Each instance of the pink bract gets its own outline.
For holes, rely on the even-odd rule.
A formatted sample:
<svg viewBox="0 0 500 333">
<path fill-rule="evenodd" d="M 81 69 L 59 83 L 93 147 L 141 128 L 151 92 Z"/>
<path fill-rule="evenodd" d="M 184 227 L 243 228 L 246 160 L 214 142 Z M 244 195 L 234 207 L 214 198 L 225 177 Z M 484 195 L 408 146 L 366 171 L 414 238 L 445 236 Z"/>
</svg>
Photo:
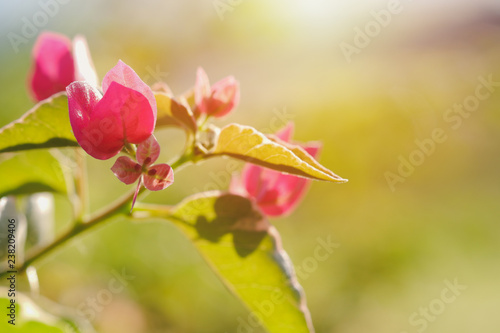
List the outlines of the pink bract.
<svg viewBox="0 0 500 333">
<path fill-rule="evenodd" d="M 195 103 L 199 111 L 210 116 L 223 117 L 229 113 L 238 105 L 240 97 L 239 84 L 234 77 L 229 76 L 219 81 L 212 86 L 211 87 L 207 75 L 203 69 L 200 66 L 197 71 L 195 87 Z"/>
<path fill-rule="evenodd" d="M 116 66 L 111 69 L 105 76 L 102 83 L 102 87 L 104 94 L 113 82 L 115 82 L 132 89 L 143 95 L 148 101 L 153 111 L 154 119 L 154 123 L 156 123 L 157 109 L 156 100 L 154 94 L 151 89 L 147 84 L 142 81 L 132 68 L 125 64 L 123 61 L 119 60 Z"/>
<path fill-rule="evenodd" d="M 66 36 L 54 33 L 44 32 L 38 38 L 33 49 L 34 65 L 30 79 L 29 85 L 32 96 L 36 101 L 40 101 L 49 97 L 58 92 L 65 90 L 66 86 L 75 80 L 75 72 L 74 59 L 71 52 L 71 42 Z"/>
<path fill-rule="evenodd" d="M 136 156 L 138 163 L 145 166 L 149 166 L 155 162 L 158 158 L 160 153 L 160 145 L 152 134 L 148 139 L 139 144 L 137 149 Z"/>
<path fill-rule="evenodd" d="M 119 153 L 127 143 L 138 144 L 148 139 L 153 132 L 156 119 L 156 103 L 152 104 L 149 98 L 153 93 L 140 79 L 132 69 L 120 61 L 106 76 L 103 82 L 104 96 L 96 88 L 85 82 L 77 81 L 70 84 L 66 89 L 68 96 L 70 122 L 76 139 L 82 148 L 90 155 L 98 159 L 108 159 Z"/>
<path fill-rule="evenodd" d="M 117 178 L 122 182 L 127 185 L 133 184 L 138 180 L 142 173 L 141 165 L 136 162 L 127 156 L 120 156 L 115 162 L 111 169 Z"/>
<path fill-rule="evenodd" d="M 158 159 L 160 152 L 160 147 L 155 137 L 152 134 L 148 139 L 143 141 L 138 146 L 136 154 L 137 162 L 127 156 L 122 156 L 117 159 L 111 169 L 117 178 L 122 182 L 129 185 L 139 180 L 133 199 L 132 206 L 133 207 L 142 184 L 150 191 L 157 191 L 162 190 L 174 183 L 174 173 L 171 167 L 167 164 L 152 164 Z"/>
<path fill-rule="evenodd" d="M 174 183 L 174 174 L 172 168 L 167 164 L 158 164 L 156 165 L 152 165 L 144 175 L 143 174 L 144 185 L 148 190 L 153 191 L 157 191 L 162 190 Z"/>
<path fill-rule="evenodd" d="M 33 97 L 36 101 L 40 101 L 49 97 L 56 93 L 63 91 L 72 82 L 76 80 L 85 81 L 93 86 L 97 86 L 97 75 L 90 54 L 86 40 L 83 36 L 79 35 L 71 41 L 66 36 L 50 32 L 42 32 L 38 38 L 33 49 L 34 64 L 29 81 L 29 89 Z"/>
<path fill-rule="evenodd" d="M 255 201 L 264 214 L 277 217 L 287 215 L 293 211 L 298 205 L 305 194 L 311 180 L 291 175 L 286 174 L 252 164 L 247 164 L 243 169 L 240 181 L 233 181 L 231 185 L 231 192 L 244 193 Z M 293 123 L 289 123 L 287 126 L 276 134 L 278 138 L 289 143 L 293 133 Z M 313 157 L 317 156 L 320 148 L 320 144 L 316 142 L 312 142 L 302 145 L 302 148 Z"/>
</svg>

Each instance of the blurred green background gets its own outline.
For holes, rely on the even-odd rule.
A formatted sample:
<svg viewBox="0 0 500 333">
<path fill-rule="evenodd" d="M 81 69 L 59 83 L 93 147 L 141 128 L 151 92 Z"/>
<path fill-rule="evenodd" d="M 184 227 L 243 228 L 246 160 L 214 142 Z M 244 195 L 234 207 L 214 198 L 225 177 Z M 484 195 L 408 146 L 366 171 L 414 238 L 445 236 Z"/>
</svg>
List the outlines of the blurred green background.
<svg viewBox="0 0 500 333">
<path fill-rule="evenodd" d="M 282 235 L 284 246 L 297 267 L 308 273 L 298 277 L 304 288 L 317 332 L 335 333 L 492 332 L 500 331 L 500 262 L 500 157 L 500 86 L 455 126 L 445 118 L 448 109 L 474 95 L 482 77 L 500 83 L 500 6 L 498 1 L 373 1 L 281 0 L 139 1 L 55 0 L 58 9 L 38 30 L 52 30 L 68 35 L 85 34 L 100 78 L 121 58 L 151 85 L 159 76 L 179 95 L 194 84 L 196 66 L 203 66 L 213 82 L 227 75 L 234 75 L 241 84 L 241 103 L 237 111 L 217 123 L 241 122 L 265 131 L 275 131 L 289 120 L 297 122 L 295 137 L 298 141 L 321 140 L 324 145 L 320 161 L 350 182 L 344 185 L 314 182 L 302 205 L 290 217 L 271 220 Z M 89 312 L 88 297 L 95 297 L 120 270 L 134 276 L 124 290 L 94 313 L 93 323 L 99 332 L 246 332 L 238 326 L 249 314 L 218 280 L 187 240 L 171 224 L 155 222 L 141 224 L 119 219 L 77 239 L 38 264 L 42 295 L 69 307 Z M 31 64 L 30 52 L 36 37 L 27 38 L 15 51 L 9 40 L 8 33 L 22 34 L 23 26 L 50 1 L 0 2 L 0 98 L 1 102 L 0 127 L 17 118 L 33 105 L 26 91 L 26 80 Z M 166 191 L 149 195 L 146 201 L 173 204 L 197 190 L 228 187 L 225 159 L 188 167 L 176 174 L 176 183 Z M 114 161 L 89 160 L 92 210 L 107 204 L 127 189 L 102 168 L 109 168 Z M 182 148 L 182 133 L 170 130 L 159 133 L 165 161 Z M 391 186 L 387 180 L 387 172 L 397 174 L 401 158 L 407 159 L 424 156 L 411 174 Z M 447 138 L 428 155 L 418 154 L 416 141 L 429 139 L 435 129 L 443 129 Z M 327 259 L 309 267 L 320 237 L 341 244 Z M 440 301 L 446 282 L 455 280 L 468 287 L 450 304 Z M 58 232 L 64 229 L 69 217 L 69 202 L 57 196 Z M 413 314 L 431 306 L 431 317 L 416 325 L 415 320 L 426 318 Z M 348 57 L 342 50 L 348 44 L 358 49 Z M 363 40 L 358 31 L 368 29 L 371 35 Z M 389 7 L 397 13 L 385 17 Z M 376 23 L 377 15 L 385 24 Z"/>
</svg>

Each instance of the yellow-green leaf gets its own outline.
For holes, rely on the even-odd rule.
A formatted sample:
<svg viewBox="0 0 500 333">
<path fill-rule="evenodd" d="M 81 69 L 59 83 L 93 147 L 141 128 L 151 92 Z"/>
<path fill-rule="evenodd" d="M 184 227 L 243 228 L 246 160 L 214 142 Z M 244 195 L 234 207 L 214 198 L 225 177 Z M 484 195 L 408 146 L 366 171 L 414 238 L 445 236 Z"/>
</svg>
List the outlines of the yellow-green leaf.
<svg viewBox="0 0 500 333">
<path fill-rule="evenodd" d="M 69 120 L 69 115 L 67 97 L 65 93 L 59 93 L 37 104 L 29 111 L 19 119 L 1 128 L 0 129 L 0 152 L 6 152 L 17 151 L 40 148 L 79 146 L 72 132 Z"/>
<path fill-rule="evenodd" d="M 222 128 L 212 155 L 225 155 L 259 165 L 282 172 L 313 179 L 342 183 L 347 181 L 320 164 L 304 150 L 299 146 L 284 142 L 278 139 L 270 139 L 270 138 L 251 127 L 237 124 L 230 124 Z"/>
<path fill-rule="evenodd" d="M 33 150 L 16 154 L 9 157 L 5 157 L 0 160 L 0 196 L 27 194 L 38 192 L 51 192 L 66 193 L 67 191 L 65 176 L 58 159 L 49 150 Z"/>
<path fill-rule="evenodd" d="M 187 198 L 164 216 L 174 222 L 191 239 L 202 255 L 230 290 L 237 295 L 251 312 L 248 318 L 242 318 L 239 324 L 242 331 L 260 322 L 264 329 L 272 333 L 308 333 L 314 331 L 303 291 L 296 277 L 292 262 L 282 247 L 280 236 L 276 229 L 270 225 L 249 199 L 236 195 L 214 191 L 203 193 Z"/>
</svg>

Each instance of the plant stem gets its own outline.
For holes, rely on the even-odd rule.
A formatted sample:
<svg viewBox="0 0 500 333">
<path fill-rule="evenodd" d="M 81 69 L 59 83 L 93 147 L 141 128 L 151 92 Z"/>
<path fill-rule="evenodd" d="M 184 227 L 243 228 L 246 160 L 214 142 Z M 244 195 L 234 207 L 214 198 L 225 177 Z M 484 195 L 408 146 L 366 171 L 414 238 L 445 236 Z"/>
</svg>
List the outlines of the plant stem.
<svg viewBox="0 0 500 333">
<path fill-rule="evenodd" d="M 76 193 L 78 196 L 77 203 L 78 201 L 78 206 L 75 212 L 75 217 L 77 221 L 82 221 L 84 217 L 88 212 L 88 198 L 87 175 L 87 169 L 86 164 L 85 155 L 84 151 L 79 148 L 75 149 L 75 159 L 78 166 L 78 170 L 77 174 L 75 178 L 75 185 Z"/>
<path fill-rule="evenodd" d="M 138 203 L 135 208 L 132 214 L 132 217 L 137 218 L 144 218 L 163 217 L 163 218 L 171 216 L 173 212 L 174 206 L 163 205 L 153 204 Z"/>
<path fill-rule="evenodd" d="M 126 153 L 133 158 L 135 158 L 136 154 L 136 148 L 131 144 L 127 142 L 126 142 L 122 151 L 122 152 Z"/>
<path fill-rule="evenodd" d="M 52 251 L 81 233 L 88 230 L 105 221 L 120 214 L 131 216 L 130 208 L 135 192 L 135 188 L 108 206 L 87 218 L 83 218 L 81 221 L 75 220 L 73 227 L 62 234 L 51 243 L 32 254 L 24 261 L 20 267 L 16 268 L 18 273 L 23 273 L 29 267 Z M 180 167 L 191 160 L 192 154 L 188 153 L 183 155 L 176 161 L 172 163 L 172 168 L 175 169 Z M 4 271 L 0 272 L 0 278 L 7 274 L 8 268 Z M 139 191 L 139 195 L 145 191 L 145 187 Z"/>
<path fill-rule="evenodd" d="M 111 217 L 120 214 L 128 214 L 130 210 L 129 207 L 134 194 L 135 190 L 132 190 L 114 203 L 108 207 L 97 213 L 93 216 L 79 223 L 75 223 L 72 228 L 61 235 L 51 243 L 40 249 L 23 262 L 22 266 L 16 269 L 18 273 L 22 273 L 35 262 L 56 248 L 65 243 L 77 235 L 95 226 Z M 0 276 L 6 274 L 3 271 Z"/>
<path fill-rule="evenodd" d="M 186 152 L 186 153 L 179 157 L 179 159 L 175 161 L 170 165 L 172 169 L 176 170 L 177 169 L 178 169 L 183 165 L 193 160 L 193 154 L 190 152 Z"/>
</svg>

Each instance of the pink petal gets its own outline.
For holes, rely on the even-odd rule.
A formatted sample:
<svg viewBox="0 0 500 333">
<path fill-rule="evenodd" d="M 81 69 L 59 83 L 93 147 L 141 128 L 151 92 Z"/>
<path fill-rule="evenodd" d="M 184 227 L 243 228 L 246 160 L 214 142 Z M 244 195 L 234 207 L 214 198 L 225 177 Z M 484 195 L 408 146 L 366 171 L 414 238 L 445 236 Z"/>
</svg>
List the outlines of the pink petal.
<svg viewBox="0 0 500 333">
<path fill-rule="evenodd" d="M 116 82 L 126 87 L 134 90 L 143 95 L 148 101 L 150 105 L 153 112 L 154 118 L 154 123 L 156 123 L 157 109 L 156 100 L 154 94 L 149 86 L 140 79 L 133 69 L 120 60 L 119 60 L 116 66 L 111 69 L 105 76 L 102 83 L 102 88 L 104 93 L 106 93 L 112 83 L 112 82 Z"/>
<path fill-rule="evenodd" d="M 120 156 L 115 162 L 111 169 L 114 174 L 119 180 L 127 185 L 134 183 L 141 175 L 142 171 L 141 166 L 129 157 L 125 156 Z"/>
<path fill-rule="evenodd" d="M 231 112 L 239 103 L 240 95 L 239 89 L 239 85 L 233 76 L 229 76 L 219 81 L 212 86 L 211 93 L 211 97 L 208 103 L 206 113 L 213 116 L 220 117 L 224 116 Z"/>
<path fill-rule="evenodd" d="M 263 191 L 267 190 L 266 186 L 263 186 L 262 172 L 264 171 L 264 168 L 258 166 L 253 164 L 246 164 L 242 171 L 241 177 L 244 186 L 248 194 L 253 198 L 257 199 L 261 196 Z"/>
<path fill-rule="evenodd" d="M 151 191 L 157 191 L 162 190 L 171 185 L 174 181 L 174 174 L 172 168 L 167 164 L 157 164 L 159 165 L 154 165 L 150 167 L 143 177 L 144 179 L 144 183 L 145 187 Z"/>
<path fill-rule="evenodd" d="M 242 176 L 243 184 L 249 196 L 255 200 L 263 213 L 269 216 L 280 216 L 287 215 L 296 208 L 305 194 L 312 180 L 283 173 L 251 164 L 247 164 L 242 171 Z M 274 135 L 284 141 L 290 142 L 293 132 L 294 126 L 291 122 Z M 318 142 L 309 142 L 300 146 L 315 159 L 318 155 L 322 144 Z"/>
<path fill-rule="evenodd" d="M 249 196 L 253 198 L 264 213 L 269 216 L 279 216 L 288 214 L 298 205 L 306 190 L 310 180 L 292 175 L 284 174 L 274 170 L 263 168 L 259 166 L 248 164 L 243 170 L 242 174 L 244 185 Z"/>
<path fill-rule="evenodd" d="M 311 142 L 309 142 L 303 145 L 302 146 L 307 153 L 313 157 L 316 158 L 318 157 L 322 146 L 321 142 L 317 142 L 313 141 Z"/>
<path fill-rule="evenodd" d="M 145 140 L 152 134 L 154 127 L 154 117 L 148 100 L 141 94 L 136 91 L 113 82 L 101 99 L 98 90 L 85 82 L 76 82 L 68 86 L 69 114 L 73 132 L 78 142 L 87 153 L 97 159 L 108 159 L 119 153 L 125 142 L 139 143 Z"/>
<path fill-rule="evenodd" d="M 289 121 L 286 126 L 281 129 L 277 132 L 276 131 L 275 136 L 284 141 L 289 142 L 290 142 L 293 136 L 295 126 L 293 122 Z"/>
<path fill-rule="evenodd" d="M 247 192 L 245 188 L 242 180 L 240 174 L 237 173 L 233 173 L 230 181 L 229 188 L 229 192 L 233 194 L 235 194 L 246 197 L 247 196 Z"/>
<path fill-rule="evenodd" d="M 109 145 L 114 145 L 114 142 L 120 141 L 122 146 L 126 142 L 138 144 L 144 141 L 150 137 L 154 129 L 155 123 L 154 113 L 149 102 L 144 95 L 135 90 L 122 85 L 116 82 L 112 82 L 101 100 L 96 106 L 93 112 L 92 117 L 99 120 L 108 119 L 115 121 L 114 130 L 106 133 L 106 141 L 110 140 Z"/>
<path fill-rule="evenodd" d="M 66 37 L 62 35 L 53 33 L 45 32 L 38 37 L 33 50 L 34 65 L 31 76 L 30 83 L 30 90 L 35 100 L 40 101 L 47 98 L 56 93 L 65 90 L 66 86 L 75 80 L 74 69 L 74 61 L 71 52 L 71 41 Z"/>
<path fill-rule="evenodd" d="M 102 145 L 105 140 L 104 134 L 109 132 L 115 124 L 112 120 L 102 121 L 96 123 L 91 117 L 94 109 L 102 97 L 100 93 L 96 88 L 85 82 L 76 81 L 69 85 L 66 89 L 68 96 L 69 117 L 73 132 L 77 141 L 84 150 L 90 155 L 98 159 L 109 159 L 118 153 L 121 149 L 123 145 L 121 141 L 113 149 L 103 150 Z"/>
<path fill-rule="evenodd" d="M 311 180 L 290 175 L 283 174 L 279 174 L 276 180 L 276 185 L 272 190 L 267 192 L 265 197 L 264 195 L 257 204 L 267 216 L 282 216 L 287 215 L 293 211 L 299 204 L 311 182 Z"/>
<path fill-rule="evenodd" d="M 195 87 L 194 86 L 195 103 L 197 107 L 201 113 L 206 113 L 207 109 L 207 104 L 206 106 L 207 100 L 211 94 L 211 90 L 209 80 L 207 75 L 203 68 L 198 67 L 196 76 Z"/>
<path fill-rule="evenodd" d="M 98 80 L 96 71 L 89 51 L 88 45 L 84 36 L 78 35 L 73 39 L 73 50 L 75 70 L 75 74 L 76 80 L 81 81 L 85 81 L 91 85 L 97 87 L 98 83 Z"/>
<path fill-rule="evenodd" d="M 274 180 L 274 191 L 276 191 L 277 195 L 276 199 L 271 200 L 270 204 L 268 204 L 268 197 L 262 197 L 259 205 L 265 214 L 269 216 L 284 216 L 290 214 L 300 203 L 300 202 L 306 193 L 312 181 L 308 179 L 286 174 L 277 173 Z M 315 159 L 319 154 L 321 147 L 321 142 L 309 142 L 300 146 Z M 290 137 L 293 130 L 293 126 L 286 126 L 283 133 L 276 133 L 286 137 L 287 128 L 291 128 L 288 130 Z M 270 170 L 266 170 L 263 172 L 271 172 L 276 173 L 276 171 Z M 263 175 L 269 179 L 272 175 Z"/>
<path fill-rule="evenodd" d="M 138 146 L 136 156 L 137 160 L 141 165 L 148 166 L 154 163 L 158 159 L 160 152 L 160 146 L 157 141 L 153 134 L 148 139 L 142 142 Z"/>
</svg>

